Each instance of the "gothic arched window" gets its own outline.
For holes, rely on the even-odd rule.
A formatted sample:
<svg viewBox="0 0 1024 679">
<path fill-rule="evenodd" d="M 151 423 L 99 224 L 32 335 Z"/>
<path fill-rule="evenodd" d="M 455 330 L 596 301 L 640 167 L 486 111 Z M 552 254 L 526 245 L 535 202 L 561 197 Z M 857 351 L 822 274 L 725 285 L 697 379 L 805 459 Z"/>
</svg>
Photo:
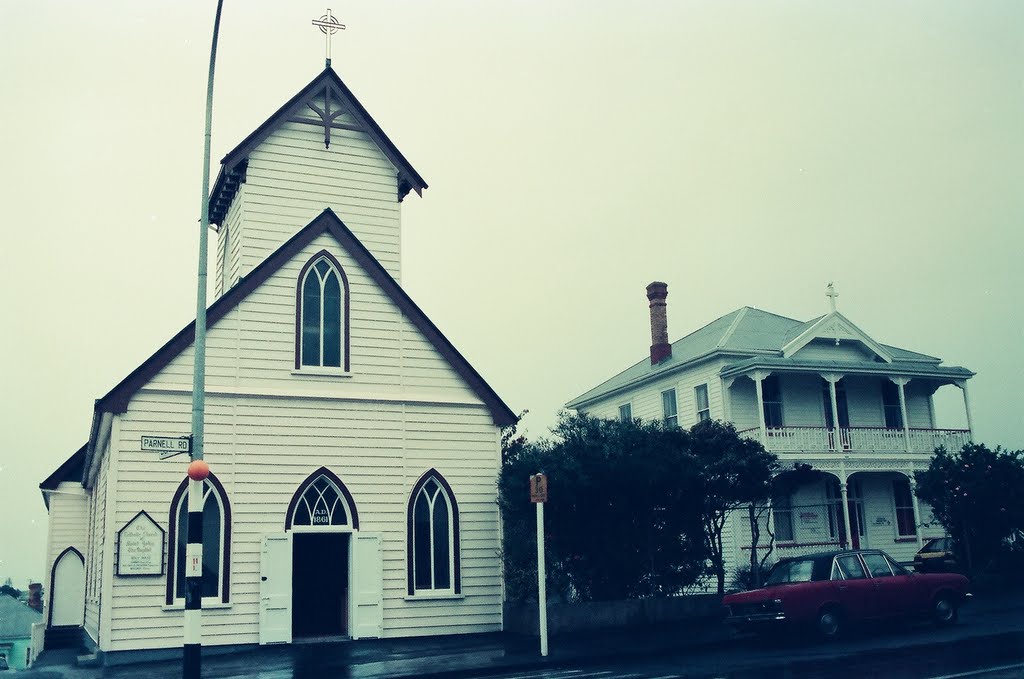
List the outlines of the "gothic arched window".
<svg viewBox="0 0 1024 679">
<path fill-rule="evenodd" d="M 203 483 L 202 498 L 203 551 L 202 562 L 202 595 L 204 599 L 216 599 L 224 603 L 229 602 L 230 562 L 230 507 L 226 492 L 217 478 L 211 473 Z M 185 564 L 188 518 L 188 481 L 187 477 L 179 486 L 171 501 L 168 536 L 169 550 L 167 570 L 166 603 L 170 605 L 185 598 L 186 569 Z"/>
<path fill-rule="evenodd" d="M 349 368 L 348 351 L 348 308 L 349 294 L 347 278 L 338 262 L 326 251 L 321 251 L 304 266 L 298 280 L 297 303 L 296 368 L 331 368 L 342 369 L 347 372 Z"/>
<path fill-rule="evenodd" d="M 436 470 L 432 469 L 421 477 L 412 490 L 409 503 L 408 514 L 407 556 L 408 564 L 408 593 L 412 594 L 429 592 L 458 594 L 461 590 L 459 546 L 459 514 L 455 496 L 447 482 Z"/>
<path fill-rule="evenodd" d="M 358 514 L 352 496 L 342 481 L 333 473 L 325 467 L 321 467 L 307 478 L 296 491 L 290 503 L 286 517 L 286 529 L 301 526 L 348 526 L 355 530 L 359 528 Z"/>
</svg>

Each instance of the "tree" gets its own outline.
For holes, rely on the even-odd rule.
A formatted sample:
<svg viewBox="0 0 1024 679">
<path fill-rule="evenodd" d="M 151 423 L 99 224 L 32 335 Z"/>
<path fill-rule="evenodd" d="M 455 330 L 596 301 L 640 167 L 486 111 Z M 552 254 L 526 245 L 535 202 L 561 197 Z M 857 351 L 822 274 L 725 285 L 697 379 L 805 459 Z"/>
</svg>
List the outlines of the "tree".
<svg viewBox="0 0 1024 679">
<path fill-rule="evenodd" d="M 938 447 L 927 470 L 915 473 L 917 497 L 931 505 L 933 514 L 953 539 L 959 556 L 969 573 L 986 566 L 997 556 L 1005 539 L 1024 527 L 1024 505 L 1019 496 L 1024 486 L 1024 451 L 1010 451 L 997 447 L 991 451 L 984 444 L 966 444 L 958 453 Z"/>
<path fill-rule="evenodd" d="M 21 591 L 13 587 L 11 583 L 12 581 L 8 578 L 5 584 L 0 587 L 0 595 L 6 595 L 17 599 L 21 597 L 22 593 Z"/>
<path fill-rule="evenodd" d="M 549 501 L 545 509 L 547 560 L 550 591 L 577 600 L 617 599 L 676 594 L 704 574 L 706 558 L 700 514 L 700 496 L 693 456 L 689 453 L 687 431 L 658 422 L 620 422 L 564 413 L 549 438 L 527 444 L 510 434 L 499 485 L 504 527 L 504 555 L 508 598 L 526 599 L 536 592 L 535 509 L 529 501 L 528 476 L 541 471 L 549 476 Z"/>
<path fill-rule="evenodd" d="M 759 442 L 739 436 L 732 424 L 714 420 L 704 420 L 689 430 L 689 449 L 695 459 L 702 496 L 701 516 L 711 568 L 717 579 L 718 594 L 725 593 L 725 568 L 722 535 L 727 518 L 731 512 L 742 509 L 752 504 L 766 504 L 770 498 L 772 478 L 778 467 L 778 459 L 776 455 L 765 450 Z"/>
<path fill-rule="evenodd" d="M 761 587 L 763 576 L 767 574 L 769 562 L 774 551 L 776 538 L 770 517 L 779 498 L 791 498 L 796 489 L 802 486 L 820 481 L 824 474 L 805 463 L 794 463 L 792 467 L 775 472 L 770 483 L 771 505 L 751 503 L 748 507 L 748 517 L 751 533 L 751 543 L 749 569 L 744 568 L 744 573 L 737 581 L 754 588 Z M 764 552 L 758 551 L 762 529 L 768 536 L 768 541 Z"/>
</svg>

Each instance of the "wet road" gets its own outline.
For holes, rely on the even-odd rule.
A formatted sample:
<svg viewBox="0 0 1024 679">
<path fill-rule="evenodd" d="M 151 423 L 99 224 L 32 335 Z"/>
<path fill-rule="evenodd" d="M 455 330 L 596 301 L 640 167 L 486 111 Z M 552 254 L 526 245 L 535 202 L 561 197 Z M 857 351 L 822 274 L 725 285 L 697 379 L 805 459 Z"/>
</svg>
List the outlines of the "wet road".
<svg viewBox="0 0 1024 679">
<path fill-rule="evenodd" d="M 537 668 L 536 640 L 524 639 L 511 647 L 499 636 L 481 637 L 470 644 L 459 638 L 343 643 L 326 646 L 313 644 L 267 647 L 252 652 L 204 658 L 204 679 L 312 679 L 323 678 L 380 679 L 398 677 L 488 677 L 500 679 L 874 679 L 1024 679 L 1024 605 L 1019 597 L 993 597 L 985 606 L 965 607 L 958 625 L 940 629 L 926 623 L 905 623 L 861 631 L 835 643 L 823 644 L 797 638 L 772 639 L 730 638 L 719 631 L 687 646 L 682 636 L 677 647 L 672 636 L 643 655 L 645 637 L 636 633 L 608 640 L 577 643 L 577 652 L 539 669 L 513 671 L 513 666 Z M 139 665 L 97 668 L 74 667 L 72 658 L 67 665 L 36 668 L 25 674 L 41 679 L 135 679 L 178 679 L 181 675 L 180 662 L 165 661 Z M 557 654 L 568 643 L 556 638 L 551 641 L 552 652 Z M 608 654 L 622 648 L 621 661 Z M 700 629 L 689 632 L 695 634 L 716 631 Z"/>
</svg>

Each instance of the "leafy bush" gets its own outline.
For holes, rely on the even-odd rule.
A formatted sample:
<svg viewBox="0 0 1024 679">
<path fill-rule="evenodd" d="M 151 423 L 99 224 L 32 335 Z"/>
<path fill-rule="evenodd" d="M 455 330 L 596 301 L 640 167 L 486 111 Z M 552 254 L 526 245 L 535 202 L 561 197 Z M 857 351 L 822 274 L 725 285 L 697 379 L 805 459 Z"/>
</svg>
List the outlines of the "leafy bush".
<svg viewBox="0 0 1024 679">
<path fill-rule="evenodd" d="M 926 471 L 916 473 L 916 495 L 930 505 L 935 516 L 953 539 L 959 558 L 970 574 L 991 567 L 1008 548 L 1008 540 L 1024 527 L 1024 504 L 1019 497 L 1024 485 L 1024 451 L 1008 451 L 997 447 L 992 451 L 984 445 L 971 443 L 954 453 L 939 447 Z"/>
<path fill-rule="evenodd" d="M 542 471 L 549 477 L 549 501 L 545 506 L 546 556 L 549 592 L 570 600 L 602 600 L 672 595 L 695 583 L 706 571 L 706 552 L 700 510 L 702 495 L 694 459 L 687 446 L 688 432 L 659 422 L 620 422 L 564 413 L 549 438 L 530 443 L 509 435 L 498 487 L 504 525 L 504 558 L 507 599 L 518 600 L 536 597 L 536 558 L 535 507 L 529 501 L 529 476 Z"/>
</svg>

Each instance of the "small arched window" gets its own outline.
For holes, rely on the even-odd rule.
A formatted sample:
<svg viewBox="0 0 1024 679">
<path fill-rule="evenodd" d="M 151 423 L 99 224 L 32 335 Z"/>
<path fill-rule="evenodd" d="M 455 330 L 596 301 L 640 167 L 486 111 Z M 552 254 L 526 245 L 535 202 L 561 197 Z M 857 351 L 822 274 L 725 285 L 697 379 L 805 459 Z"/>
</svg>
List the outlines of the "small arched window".
<svg viewBox="0 0 1024 679">
<path fill-rule="evenodd" d="M 327 251 L 321 251 L 305 265 L 299 277 L 297 297 L 296 368 L 334 368 L 348 370 L 348 301 L 349 295 L 347 278 L 338 262 Z"/>
<path fill-rule="evenodd" d="M 230 559 L 230 507 L 226 492 L 212 472 L 203 484 L 202 504 L 203 543 L 202 570 L 202 595 L 204 599 L 215 599 L 225 603 L 229 602 Z M 185 565 L 188 518 L 188 481 L 187 477 L 179 486 L 171 502 L 168 537 L 169 543 L 166 596 L 166 604 L 171 605 L 185 598 L 186 569 Z"/>
<path fill-rule="evenodd" d="M 408 569 L 408 590 L 410 595 L 429 592 L 458 594 L 461 590 L 459 547 L 459 514 L 455 496 L 447 482 L 437 471 L 432 469 L 422 476 L 413 489 L 409 500 L 407 549 Z"/>
</svg>

